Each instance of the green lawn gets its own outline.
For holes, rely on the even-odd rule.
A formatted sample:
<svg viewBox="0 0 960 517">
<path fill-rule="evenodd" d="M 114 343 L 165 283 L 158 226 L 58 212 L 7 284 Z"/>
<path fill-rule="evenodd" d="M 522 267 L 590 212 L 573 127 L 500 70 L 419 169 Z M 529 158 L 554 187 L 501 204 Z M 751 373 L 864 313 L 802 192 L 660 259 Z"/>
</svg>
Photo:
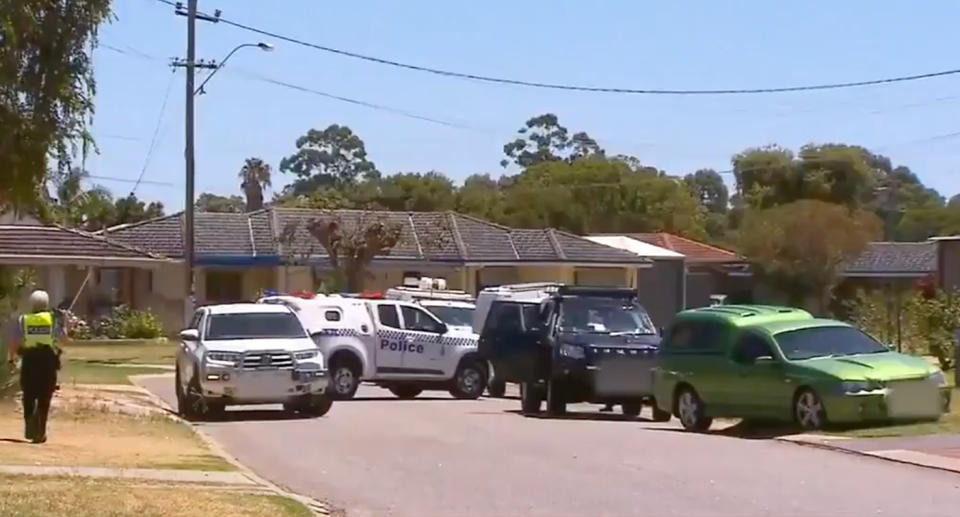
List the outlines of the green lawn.
<svg viewBox="0 0 960 517">
<path fill-rule="evenodd" d="M 78 360 L 88 362 L 98 362 L 112 364 L 162 364 L 173 365 L 177 348 L 176 342 L 164 340 L 147 340 L 125 341 L 117 343 L 106 341 L 90 340 L 92 341 L 74 341 L 66 343 L 63 347 L 64 359 Z"/>
<path fill-rule="evenodd" d="M 120 365 L 174 365 L 176 350 L 176 343 L 165 340 L 127 340 L 116 342 L 99 340 L 74 341 L 63 344 L 63 367 L 60 373 L 60 384 L 130 384 L 128 376 L 145 374 L 164 373 L 169 371 L 146 366 L 134 367 L 115 366 Z"/>
<path fill-rule="evenodd" d="M 171 371 L 162 369 L 145 367 L 120 367 L 102 363 L 69 359 L 63 361 L 62 368 L 59 374 L 59 381 L 61 385 L 85 384 L 131 384 L 128 376 L 135 375 L 171 373 Z"/>
</svg>

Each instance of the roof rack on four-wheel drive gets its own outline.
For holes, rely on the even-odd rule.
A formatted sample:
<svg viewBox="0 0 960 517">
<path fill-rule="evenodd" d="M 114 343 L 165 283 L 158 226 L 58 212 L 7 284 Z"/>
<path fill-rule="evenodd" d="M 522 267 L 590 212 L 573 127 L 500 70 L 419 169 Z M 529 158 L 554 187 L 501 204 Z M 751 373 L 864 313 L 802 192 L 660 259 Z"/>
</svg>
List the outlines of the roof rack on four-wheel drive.
<svg viewBox="0 0 960 517">
<path fill-rule="evenodd" d="M 389 299 L 395 299 L 411 301 L 426 300 L 473 302 L 475 297 L 461 290 L 433 289 L 426 289 L 418 287 L 399 286 L 387 289 L 384 294 L 384 298 Z"/>
<path fill-rule="evenodd" d="M 630 288 L 614 287 L 569 286 L 565 285 L 558 288 L 557 294 L 561 295 L 574 296 L 609 297 L 618 298 L 632 298 L 637 295 L 636 291 Z"/>
</svg>

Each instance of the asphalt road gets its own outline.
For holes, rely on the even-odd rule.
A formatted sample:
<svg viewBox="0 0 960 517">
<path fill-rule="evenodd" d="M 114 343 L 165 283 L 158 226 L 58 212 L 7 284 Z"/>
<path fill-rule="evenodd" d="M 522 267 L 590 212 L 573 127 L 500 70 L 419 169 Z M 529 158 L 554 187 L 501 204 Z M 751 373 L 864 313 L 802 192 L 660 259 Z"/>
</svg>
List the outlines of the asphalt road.
<svg viewBox="0 0 960 517">
<path fill-rule="evenodd" d="M 278 410 L 231 410 L 229 421 L 202 424 L 204 429 L 242 462 L 270 481 L 345 509 L 349 516 L 628 516 L 632 515 L 681 516 L 954 516 L 960 512 L 960 475 L 787 443 L 717 434 L 699 435 L 679 431 L 675 425 L 599 416 L 593 406 L 574 406 L 571 410 L 583 412 L 566 419 L 527 418 L 517 414 L 518 400 L 455 401 L 443 392 L 427 392 L 415 401 L 400 401 L 382 389 L 363 387 L 358 400 L 335 403 L 329 415 L 315 420 L 289 419 Z M 173 404 L 172 379 L 149 379 L 142 384 Z"/>
</svg>

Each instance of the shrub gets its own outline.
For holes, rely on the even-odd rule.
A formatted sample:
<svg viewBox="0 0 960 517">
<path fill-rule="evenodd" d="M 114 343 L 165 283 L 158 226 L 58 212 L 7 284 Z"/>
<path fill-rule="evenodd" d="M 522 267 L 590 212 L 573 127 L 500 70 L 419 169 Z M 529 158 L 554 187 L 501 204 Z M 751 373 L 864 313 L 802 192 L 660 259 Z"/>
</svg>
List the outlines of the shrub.
<svg viewBox="0 0 960 517">
<path fill-rule="evenodd" d="M 848 304 L 851 322 L 875 337 L 888 343 L 893 341 L 892 331 L 895 332 L 897 318 L 900 318 L 903 347 L 903 351 L 936 357 L 942 370 L 949 370 L 954 366 L 955 332 L 960 326 L 960 292 L 948 292 L 937 289 L 922 288 L 915 291 L 906 291 L 892 295 L 901 297 L 899 305 L 899 312 L 890 309 L 888 294 L 878 291 L 870 293 L 859 292 L 854 300 Z"/>
<path fill-rule="evenodd" d="M 97 326 L 97 335 L 113 339 L 121 339 L 125 338 L 136 339 L 146 339 L 157 338 L 162 335 L 162 327 L 154 315 L 147 311 L 133 310 L 125 305 L 121 305 L 112 309 L 110 314 L 101 318 Z"/>
</svg>

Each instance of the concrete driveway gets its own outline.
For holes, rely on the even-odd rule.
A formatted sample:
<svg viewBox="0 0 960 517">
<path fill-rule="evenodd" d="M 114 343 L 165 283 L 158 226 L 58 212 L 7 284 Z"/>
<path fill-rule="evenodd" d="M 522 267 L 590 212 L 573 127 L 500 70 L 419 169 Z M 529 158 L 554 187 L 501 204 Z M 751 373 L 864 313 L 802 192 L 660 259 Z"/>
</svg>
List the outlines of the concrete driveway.
<svg viewBox="0 0 960 517">
<path fill-rule="evenodd" d="M 363 387 L 357 400 L 335 403 L 329 415 L 319 419 L 289 419 L 276 409 L 232 410 L 228 421 L 200 424 L 234 456 L 262 476 L 299 493 L 328 501 L 351 516 L 628 516 L 632 515 L 723 516 L 948 516 L 960 512 L 960 475 L 780 442 L 681 432 L 676 425 L 599 416 L 595 406 L 572 406 L 578 414 L 566 419 L 527 418 L 517 414 L 518 400 L 456 401 L 443 392 L 427 392 L 412 401 L 400 401 L 383 389 Z M 173 404 L 172 377 L 142 380 L 144 386 Z"/>
</svg>

